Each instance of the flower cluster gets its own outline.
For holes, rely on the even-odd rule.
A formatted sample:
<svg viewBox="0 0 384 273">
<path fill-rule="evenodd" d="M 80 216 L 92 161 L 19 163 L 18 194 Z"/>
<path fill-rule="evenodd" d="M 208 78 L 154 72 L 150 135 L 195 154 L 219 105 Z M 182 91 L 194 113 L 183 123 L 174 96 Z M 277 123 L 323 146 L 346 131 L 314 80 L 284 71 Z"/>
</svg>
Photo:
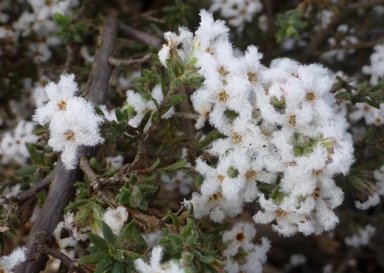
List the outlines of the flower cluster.
<svg viewBox="0 0 384 273">
<path fill-rule="evenodd" d="M 374 47 L 374 52 L 371 54 L 370 59 L 371 64 L 369 65 L 363 66 L 363 70 L 362 68 L 363 73 L 371 75 L 370 81 L 371 85 L 375 85 L 378 84 L 379 80 L 384 78 L 384 44 L 379 44 L 375 46 Z"/>
<path fill-rule="evenodd" d="M 346 174 L 353 160 L 353 150 L 351 136 L 346 132 L 347 124 L 345 118 L 334 111 L 336 102 L 334 96 L 329 92 L 333 82 L 328 70 L 317 64 L 303 65 L 289 59 L 274 59 L 268 69 L 260 63 L 261 55 L 255 46 L 249 46 L 243 57 L 235 57 L 228 35 L 228 29 L 222 21 L 214 21 L 211 14 L 202 10 L 200 26 L 194 36 L 185 29 L 180 29 L 180 35 L 165 33 L 169 43 L 159 54 L 161 62 L 165 64 L 170 51 L 179 53 L 179 58 L 185 61 L 196 58 L 196 66 L 204 77 L 203 87 L 196 91 L 191 98 L 195 111 L 200 115 L 199 128 L 206 118 L 224 137 L 214 142 L 208 152 L 213 159 L 211 163 L 198 158 L 195 169 L 205 177 L 199 193 L 194 193 L 191 201 L 194 206 L 195 215 L 198 219 L 208 214 L 213 221 L 221 221 L 226 217 L 232 217 L 242 212 L 244 202 L 260 201 L 261 210 L 254 215 L 254 220 L 259 223 L 269 223 L 275 221 L 273 228 L 281 234 L 289 236 L 299 231 L 307 235 L 332 229 L 338 222 L 338 218 L 332 210 L 343 201 L 343 192 L 336 185 L 333 179 L 334 175 L 340 173 Z"/>
<path fill-rule="evenodd" d="M 0 37 L 2 36 L 6 37 L 9 42 L 18 45 L 18 38 L 21 36 L 29 36 L 32 32 L 37 36 L 38 40 L 29 44 L 29 54 L 36 63 L 46 62 L 52 57 L 52 53 L 48 46 L 54 46 L 60 44 L 60 40 L 53 35 L 58 29 L 57 25 L 53 20 L 53 15 L 57 13 L 64 14 L 68 14 L 72 13 L 72 9 L 80 4 L 78 0 L 54 0 L 50 1 L 36 0 L 29 0 L 28 3 L 31 7 L 31 11 L 25 10 L 16 21 L 13 22 L 11 28 L 4 27 L 0 27 Z M 5 22 L 10 24 L 12 23 L 7 21 L 11 18 L 6 18 Z"/>
<path fill-rule="evenodd" d="M 224 18 L 228 19 L 228 24 L 238 29 L 238 31 L 242 31 L 244 28 L 246 22 L 251 22 L 257 12 L 258 14 L 262 9 L 262 5 L 260 0 L 213 0 L 210 9 L 213 12 L 220 11 L 220 15 Z"/>
<path fill-rule="evenodd" d="M 253 244 L 252 241 L 256 234 L 256 230 L 252 224 L 244 222 L 237 222 L 232 229 L 223 233 L 223 242 L 228 245 L 226 249 L 223 253 L 226 257 L 225 264 L 225 270 L 230 273 L 235 272 L 244 272 L 255 273 L 262 272 L 262 265 L 266 260 L 266 253 L 270 247 L 270 243 L 268 239 L 264 237 L 262 239 L 262 245 L 257 245 Z"/>
<path fill-rule="evenodd" d="M 94 146 L 103 142 L 103 138 L 99 134 L 99 126 L 103 119 L 95 113 L 92 105 L 83 98 L 74 96 L 78 89 L 74 74 L 67 74 L 61 76 L 58 84 L 51 82 L 45 87 L 45 91 L 49 99 L 48 103 L 37 109 L 33 117 L 34 121 L 42 125 L 49 124 L 50 136 L 48 144 L 52 147 L 54 151 L 62 151 L 62 160 L 67 169 L 73 169 L 77 163 L 76 151 L 80 145 L 89 146 Z"/>
</svg>

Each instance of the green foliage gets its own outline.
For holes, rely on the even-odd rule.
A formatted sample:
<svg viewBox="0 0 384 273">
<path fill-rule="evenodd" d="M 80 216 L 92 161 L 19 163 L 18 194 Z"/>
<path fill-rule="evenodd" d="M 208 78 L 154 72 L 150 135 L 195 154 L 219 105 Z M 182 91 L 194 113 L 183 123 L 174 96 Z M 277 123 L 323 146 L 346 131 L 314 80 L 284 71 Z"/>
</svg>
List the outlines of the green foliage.
<svg viewBox="0 0 384 273">
<path fill-rule="evenodd" d="M 170 216 L 175 227 L 179 230 L 178 234 L 172 234 L 166 228 L 164 231 L 164 235 L 157 244 L 161 245 L 164 249 L 165 260 L 170 259 L 181 259 L 181 264 L 185 265 L 186 272 L 218 272 L 217 269 L 221 264 L 218 262 L 219 258 L 216 252 L 217 251 L 217 247 L 220 242 L 217 237 L 221 236 L 221 232 L 229 227 L 227 224 L 223 225 L 216 225 L 212 226 L 211 223 L 206 222 L 206 224 L 203 231 L 192 217 L 188 217 L 184 226 L 179 228 L 180 222 L 176 215 L 169 213 L 168 215 Z"/>
<path fill-rule="evenodd" d="M 292 10 L 288 11 L 284 14 L 278 14 L 277 16 L 277 20 L 276 24 L 279 28 L 278 32 L 276 33 L 276 37 L 278 41 L 279 42 L 283 42 L 285 38 L 290 37 L 295 38 L 293 39 L 299 40 L 301 39 L 300 34 L 301 30 L 307 25 L 305 22 L 301 21 L 301 12 L 300 12 L 296 10 Z"/>
<path fill-rule="evenodd" d="M 120 231 L 119 235 L 115 235 L 107 224 L 101 221 L 101 227 L 103 238 L 93 233 L 89 233 L 88 236 L 93 245 L 94 246 L 89 247 L 90 254 L 83 257 L 78 260 L 79 264 L 87 265 L 96 264 L 96 268 L 94 272 L 107 273 L 128 273 L 134 271 L 134 260 L 140 257 L 140 255 L 146 250 L 147 246 L 143 238 L 134 221 L 132 220 Z"/>
<path fill-rule="evenodd" d="M 73 21 L 70 15 L 65 15 L 60 13 L 56 13 L 53 17 L 54 21 L 59 25 L 59 29 L 57 33 L 56 34 L 60 39 L 63 43 L 67 44 L 71 43 L 76 42 L 78 43 L 82 41 L 83 37 L 87 34 L 88 30 L 86 26 L 83 22 L 73 22 Z"/>
<path fill-rule="evenodd" d="M 132 175 L 128 183 L 127 183 L 122 187 L 120 188 L 119 193 L 116 198 L 116 202 L 120 203 L 128 207 L 139 209 L 145 211 L 148 209 L 148 201 L 149 197 L 154 196 L 158 189 L 158 187 L 149 184 L 145 184 L 139 181 L 137 175 Z"/>
</svg>

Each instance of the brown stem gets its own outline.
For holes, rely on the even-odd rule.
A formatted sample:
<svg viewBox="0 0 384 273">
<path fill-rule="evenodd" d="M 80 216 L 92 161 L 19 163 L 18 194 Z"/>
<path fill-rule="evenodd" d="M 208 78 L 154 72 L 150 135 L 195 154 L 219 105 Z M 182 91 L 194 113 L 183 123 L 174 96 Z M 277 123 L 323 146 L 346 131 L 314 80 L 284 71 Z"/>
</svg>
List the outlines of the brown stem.
<svg viewBox="0 0 384 273">
<path fill-rule="evenodd" d="M 326 48 L 315 53 L 319 55 L 325 52 L 329 52 L 328 51 L 341 49 L 342 50 L 346 50 L 368 48 L 372 47 L 383 42 L 384 42 L 384 37 L 381 37 L 381 38 L 374 40 L 370 41 L 366 41 L 352 44 L 346 45 L 342 46 L 344 45 L 333 46 L 328 48 Z"/>
<path fill-rule="evenodd" d="M 120 26 L 119 30 L 122 35 L 127 37 L 141 42 L 149 46 L 156 47 L 154 48 L 160 49 L 162 45 L 162 41 L 158 38 L 147 33 L 139 31 L 133 28 L 128 26 L 121 23 Z"/>
<path fill-rule="evenodd" d="M 31 198 L 37 193 L 44 189 L 48 188 L 54 176 L 54 172 L 53 171 L 48 175 L 34 187 L 22 192 L 18 195 L 12 198 L 14 198 L 14 199 L 18 204 L 20 206 L 25 203 L 25 202 Z"/>
<path fill-rule="evenodd" d="M 80 162 L 79 166 L 89 180 L 92 187 L 93 188 L 96 190 L 98 187 L 99 189 L 99 179 L 98 177 L 91 167 L 88 160 L 85 156 L 83 156 L 80 158 Z"/>
<path fill-rule="evenodd" d="M 73 185 L 79 176 L 79 167 L 72 170 L 67 170 L 61 160 L 59 160 L 54 171 L 54 178 L 46 200 L 37 220 L 34 224 L 28 238 L 26 245 L 28 249 L 27 257 L 27 261 L 20 264 L 15 271 L 17 273 L 36 273 L 41 271 L 45 266 L 46 260 L 43 256 L 37 257 L 34 245 L 39 244 L 38 239 L 38 234 L 42 232 L 49 235 L 53 232 L 57 225 L 62 219 L 65 208 L 75 193 Z M 87 96 L 90 101 L 96 105 L 105 104 L 107 96 L 109 81 L 112 72 L 112 68 L 109 64 L 108 59 L 113 52 L 118 30 L 118 22 L 115 18 L 107 17 L 104 23 L 104 30 L 101 39 L 101 45 L 96 54 L 95 60 L 87 86 Z M 89 156 L 95 153 L 95 148 L 91 147 L 78 147 L 78 157 L 84 156 Z M 46 243 L 49 247 L 53 243 L 53 239 L 49 239 Z"/>
<path fill-rule="evenodd" d="M 74 272 L 83 273 L 87 273 L 87 271 L 83 268 L 75 261 L 73 260 L 62 252 L 48 246 L 44 244 L 38 244 L 40 245 L 36 245 L 36 249 L 38 252 L 42 254 L 51 256 L 60 260 L 65 264 L 68 269 L 69 273 L 76 273 Z"/>
<path fill-rule="evenodd" d="M 146 62 L 151 59 L 152 55 L 150 52 L 149 54 L 147 54 L 141 58 L 131 59 L 126 60 L 118 59 L 111 57 L 109 59 L 109 63 L 114 66 L 129 66 L 139 64 Z"/>
</svg>

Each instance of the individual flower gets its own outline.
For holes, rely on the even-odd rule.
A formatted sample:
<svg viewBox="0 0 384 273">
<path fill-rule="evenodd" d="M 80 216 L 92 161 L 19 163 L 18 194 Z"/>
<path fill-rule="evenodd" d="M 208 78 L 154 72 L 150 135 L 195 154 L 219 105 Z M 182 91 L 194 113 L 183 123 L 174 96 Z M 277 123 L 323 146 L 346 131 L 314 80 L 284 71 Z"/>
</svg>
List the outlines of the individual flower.
<svg viewBox="0 0 384 273">
<path fill-rule="evenodd" d="M 137 93 L 130 89 L 127 93 L 127 103 L 135 112 L 130 116 L 129 125 L 134 127 L 138 127 L 141 121 L 147 112 L 150 112 L 152 116 L 158 109 L 153 101 L 142 97 L 141 95 Z M 151 93 L 151 97 L 157 102 L 157 105 L 159 105 L 164 101 L 164 96 L 160 85 L 156 85 L 153 89 Z M 171 107 L 166 113 L 162 115 L 162 118 L 167 119 L 172 117 L 174 113 L 174 107 Z M 143 131 L 147 131 L 151 125 L 151 119 L 149 119 Z"/>
<path fill-rule="evenodd" d="M 379 44 L 374 46 L 374 52 L 371 54 L 370 59 L 370 65 L 367 65 L 363 66 L 362 70 L 364 74 L 365 74 L 371 75 L 370 81 L 371 85 L 374 85 L 378 84 L 379 80 L 384 78 L 384 44 Z"/>
<path fill-rule="evenodd" d="M 177 171 L 176 175 L 174 175 L 171 179 L 167 176 L 161 175 L 161 179 L 164 185 L 165 189 L 172 191 L 177 188 L 181 194 L 186 195 L 187 195 L 191 192 L 191 188 L 190 188 L 193 184 L 193 179 L 187 176 L 184 172 L 180 171 Z"/>
<path fill-rule="evenodd" d="M 375 227 L 374 227 L 370 225 L 366 225 L 363 229 L 361 227 L 358 231 L 357 234 L 355 234 L 350 237 L 346 237 L 344 241 L 345 241 L 345 244 L 352 247 L 357 247 L 369 245 L 368 244 L 371 238 L 375 232 L 376 231 Z"/>
<path fill-rule="evenodd" d="M 119 155 L 118 156 L 112 157 L 108 157 L 106 158 L 107 170 L 114 170 L 120 168 L 123 164 L 124 159 L 123 156 Z"/>
<path fill-rule="evenodd" d="M 115 209 L 111 209 L 113 208 L 108 207 L 104 214 L 103 219 L 104 222 L 109 225 L 114 234 L 118 235 L 125 223 L 128 219 L 128 212 L 125 207 L 119 206 Z"/>
<path fill-rule="evenodd" d="M 14 273 L 13 269 L 19 264 L 25 261 L 27 257 L 26 255 L 27 249 L 26 247 L 21 247 L 14 249 L 12 253 L 9 255 L 0 257 L 0 268 L 2 272 L 3 270 L 8 273 Z"/>
<path fill-rule="evenodd" d="M 261 245 L 252 244 L 252 240 L 256 234 L 256 230 L 252 224 L 244 222 L 237 222 L 232 228 L 232 229 L 223 233 L 223 242 L 229 245 L 223 253 L 226 258 L 224 261 L 225 266 L 224 269 L 229 273 L 245 272 L 250 273 L 262 273 L 262 264 L 266 262 L 266 253 L 270 247 L 270 241 L 264 237 L 260 240 L 262 241 Z"/>
<path fill-rule="evenodd" d="M 150 260 L 149 264 L 145 263 L 143 259 L 139 259 L 135 260 L 135 268 L 141 273 L 183 273 L 186 271 L 176 262 L 178 261 L 170 261 L 166 263 L 162 264 L 161 265 L 161 261 L 163 254 L 163 250 L 161 246 L 155 246 L 152 251 Z"/>
<path fill-rule="evenodd" d="M 1 163 L 3 164 L 7 164 L 13 160 L 21 165 L 25 164 L 28 159 L 29 159 L 30 155 L 26 147 L 26 143 L 37 143 L 38 137 L 33 132 L 35 125 L 31 122 L 24 121 L 20 121 L 15 129 L 11 132 L 6 132 L 3 137 L 0 144 L 0 155 L 2 156 Z"/>
<path fill-rule="evenodd" d="M 349 118 L 354 122 L 356 122 L 363 118 L 365 122 L 366 125 L 373 125 L 380 126 L 384 124 L 384 118 L 381 113 L 380 109 L 374 108 L 376 107 L 371 106 L 364 102 L 358 102 L 360 103 L 356 103 L 354 108 L 349 115 Z"/>
<path fill-rule="evenodd" d="M 75 258 L 76 254 L 76 247 L 79 242 L 87 240 L 88 238 L 87 233 L 92 229 L 88 226 L 84 227 L 85 228 L 80 228 L 76 226 L 74 214 L 69 212 L 64 215 L 64 220 L 57 225 L 53 233 L 54 236 L 59 246 L 60 250 L 71 258 Z"/>
<path fill-rule="evenodd" d="M 256 13 L 259 13 L 262 9 L 262 3 L 258 0 L 213 0 L 210 9 L 213 12 L 220 11 L 220 15 L 224 18 L 228 20 L 228 24 L 238 29 L 238 31 L 242 31 L 244 29 L 245 23 L 252 21 Z"/>
</svg>

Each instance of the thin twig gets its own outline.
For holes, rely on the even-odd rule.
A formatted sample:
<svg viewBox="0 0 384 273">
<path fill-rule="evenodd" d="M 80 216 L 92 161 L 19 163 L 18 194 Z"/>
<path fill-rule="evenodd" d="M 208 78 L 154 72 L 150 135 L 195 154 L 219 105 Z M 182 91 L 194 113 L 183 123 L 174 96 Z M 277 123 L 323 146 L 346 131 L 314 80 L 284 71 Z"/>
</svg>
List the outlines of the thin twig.
<svg viewBox="0 0 384 273">
<path fill-rule="evenodd" d="M 151 59 L 152 55 L 151 53 L 150 53 L 140 58 L 124 60 L 111 57 L 109 59 L 109 63 L 114 66 L 128 66 L 140 64 L 146 62 Z"/>
<path fill-rule="evenodd" d="M 149 46 L 151 46 L 160 49 L 162 45 L 162 41 L 159 38 L 144 32 L 139 31 L 133 28 L 128 26 L 121 23 L 120 25 L 120 29 L 119 30 L 121 34 L 127 37 L 141 42 Z"/>
<path fill-rule="evenodd" d="M 75 261 L 62 252 L 48 246 L 44 244 L 40 244 L 35 246 L 37 247 L 36 248 L 39 253 L 51 256 L 60 260 L 65 264 L 69 271 L 69 273 L 76 273 L 74 272 L 83 273 L 87 273 L 87 271 L 83 268 Z"/>
<path fill-rule="evenodd" d="M 174 117 L 179 117 L 184 119 L 188 119 L 195 120 L 199 119 L 200 115 L 191 113 L 177 112 L 175 112 L 174 115 Z"/>
<path fill-rule="evenodd" d="M 99 188 L 99 179 L 98 177 L 91 167 L 88 160 L 85 156 L 81 156 L 79 166 L 89 180 L 92 187 L 95 190 Z"/>
<path fill-rule="evenodd" d="M 53 170 L 50 174 L 49 174 L 35 186 L 27 190 L 22 192 L 18 195 L 10 198 L 17 202 L 20 207 L 23 204 L 37 193 L 44 189 L 48 188 L 53 178 L 54 174 Z"/>
<path fill-rule="evenodd" d="M 318 54 L 319 55 L 332 50 L 353 50 L 365 48 L 369 48 L 381 43 L 384 42 L 384 37 L 381 37 L 381 38 L 374 40 L 370 41 L 366 41 L 352 44 L 346 45 L 339 45 L 326 48 L 316 52 L 316 54 Z"/>
<path fill-rule="evenodd" d="M 349 250 L 349 251 L 343 260 L 340 264 L 335 272 L 336 273 L 341 273 L 345 272 L 346 269 L 350 260 L 355 257 L 358 253 L 358 249 L 357 248 L 353 248 Z"/>
</svg>

